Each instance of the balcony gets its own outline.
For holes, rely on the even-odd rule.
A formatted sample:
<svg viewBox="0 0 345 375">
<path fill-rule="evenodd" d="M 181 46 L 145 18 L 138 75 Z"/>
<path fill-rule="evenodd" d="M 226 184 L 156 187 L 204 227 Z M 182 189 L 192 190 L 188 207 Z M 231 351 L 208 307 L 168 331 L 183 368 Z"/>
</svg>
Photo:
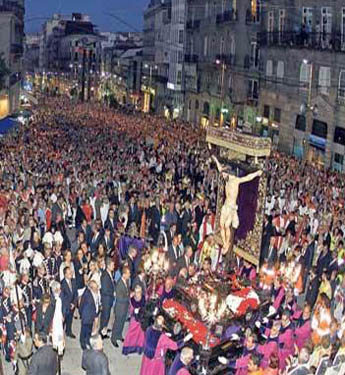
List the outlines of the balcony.
<svg viewBox="0 0 345 375">
<path fill-rule="evenodd" d="M 237 12 L 233 10 L 229 10 L 222 13 L 217 14 L 216 18 L 216 22 L 217 24 L 221 24 L 223 23 L 237 21 Z"/>
<path fill-rule="evenodd" d="M 345 35 L 338 32 L 328 33 L 312 32 L 308 33 L 304 31 L 284 31 L 282 32 L 276 31 L 274 32 L 264 32 L 258 33 L 258 40 L 261 46 L 267 46 L 287 48 L 314 49 L 312 50 L 339 52 L 345 52 Z"/>
<path fill-rule="evenodd" d="M 197 63 L 198 61 L 198 55 L 194 54 L 188 55 L 189 54 L 185 55 L 185 62 L 188 63 Z"/>
<path fill-rule="evenodd" d="M 200 27 L 200 20 L 193 20 L 195 21 L 190 20 L 188 22 L 187 20 L 186 29 L 188 30 L 192 30 L 201 28 Z"/>
</svg>

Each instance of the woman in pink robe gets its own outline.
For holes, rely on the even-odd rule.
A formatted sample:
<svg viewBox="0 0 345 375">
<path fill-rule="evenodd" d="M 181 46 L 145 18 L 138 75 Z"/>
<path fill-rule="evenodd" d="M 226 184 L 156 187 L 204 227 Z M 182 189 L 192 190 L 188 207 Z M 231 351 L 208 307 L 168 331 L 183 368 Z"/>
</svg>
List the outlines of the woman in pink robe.
<svg viewBox="0 0 345 375">
<path fill-rule="evenodd" d="M 142 293 L 142 287 L 137 284 L 134 290 L 134 295 L 130 301 L 130 313 L 131 317 L 128 329 L 125 338 L 123 345 L 122 354 L 126 355 L 134 353 L 142 354 L 144 345 L 145 337 L 144 331 L 142 330 L 141 325 L 139 319 L 140 315 L 143 310 L 145 306 L 145 298 Z"/>
<path fill-rule="evenodd" d="M 165 375 L 165 357 L 167 350 L 175 351 L 182 347 L 184 343 L 188 341 L 193 336 L 189 333 L 185 338 L 185 339 L 178 342 L 179 343 L 175 342 L 168 337 L 168 335 L 161 331 L 164 324 L 164 317 L 160 315 L 156 319 L 154 325 L 148 328 L 145 336 L 144 353 L 141 366 L 140 375 Z"/>
</svg>

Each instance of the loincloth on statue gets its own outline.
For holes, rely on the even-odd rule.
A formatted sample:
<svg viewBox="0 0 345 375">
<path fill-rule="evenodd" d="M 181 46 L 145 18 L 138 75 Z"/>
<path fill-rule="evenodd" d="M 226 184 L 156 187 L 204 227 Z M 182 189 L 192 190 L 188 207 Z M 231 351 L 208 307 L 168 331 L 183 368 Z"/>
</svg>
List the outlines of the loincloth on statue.
<svg viewBox="0 0 345 375">
<path fill-rule="evenodd" d="M 232 204 L 224 203 L 223 207 L 221 209 L 221 214 L 220 219 L 221 225 L 230 226 L 236 230 L 239 226 L 238 210 L 238 206 L 236 204 Z"/>
</svg>

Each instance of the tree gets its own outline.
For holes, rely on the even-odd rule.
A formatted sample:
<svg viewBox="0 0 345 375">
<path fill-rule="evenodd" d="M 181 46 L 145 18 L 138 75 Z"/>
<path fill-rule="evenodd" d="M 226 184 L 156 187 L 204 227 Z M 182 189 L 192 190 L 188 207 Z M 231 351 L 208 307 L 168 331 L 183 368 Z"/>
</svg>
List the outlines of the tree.
<svg viewBox="0 0 345 375">
<path fill-rule="evenodd" d="M 10 73 L 10 71 L 7 66 L 4 58 L 3 53 L 0 53 L 0 90 L 4 89 L 5 87 L 6 79 L 7 77 Z"/>
</svg>

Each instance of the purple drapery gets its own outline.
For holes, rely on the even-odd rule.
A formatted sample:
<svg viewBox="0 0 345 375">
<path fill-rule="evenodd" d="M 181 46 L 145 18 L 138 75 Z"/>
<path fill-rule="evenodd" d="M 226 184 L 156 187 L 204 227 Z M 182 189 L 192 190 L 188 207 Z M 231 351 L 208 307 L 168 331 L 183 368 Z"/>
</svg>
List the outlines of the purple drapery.
<svg viewBox="0 0 345 375">
<path fill-rule="evenodd" d="M 134 246 L 138 249 L 138 253 L 140 254 L 142 249 L 143 248 L 145 244 L 144 240 L 142 240 L 134 238 L 127 236 L 122 236 L 119 241 L 119 249 L 120 255 L 122 259 L 126 259 L 125 258 L 128 252 L 129 246 L 133 245 Z"/>
<path fill-rule="evenodd" d="M 257 209 L 259 190 L 258 191 L 259 183 L 259 178 L 255 178 L 255 179 L 249 182 L 244 183 L 240 185 L 239 194 L 237 202 L 238 206 L 238 215 L 240 224 L 235 233 L 235 240 L 241 240 L 246 238 L 248 232 L 254 228 L 256 211 Z M 245 175 L 242 170 L 240 175 Z"/>
</svg>

